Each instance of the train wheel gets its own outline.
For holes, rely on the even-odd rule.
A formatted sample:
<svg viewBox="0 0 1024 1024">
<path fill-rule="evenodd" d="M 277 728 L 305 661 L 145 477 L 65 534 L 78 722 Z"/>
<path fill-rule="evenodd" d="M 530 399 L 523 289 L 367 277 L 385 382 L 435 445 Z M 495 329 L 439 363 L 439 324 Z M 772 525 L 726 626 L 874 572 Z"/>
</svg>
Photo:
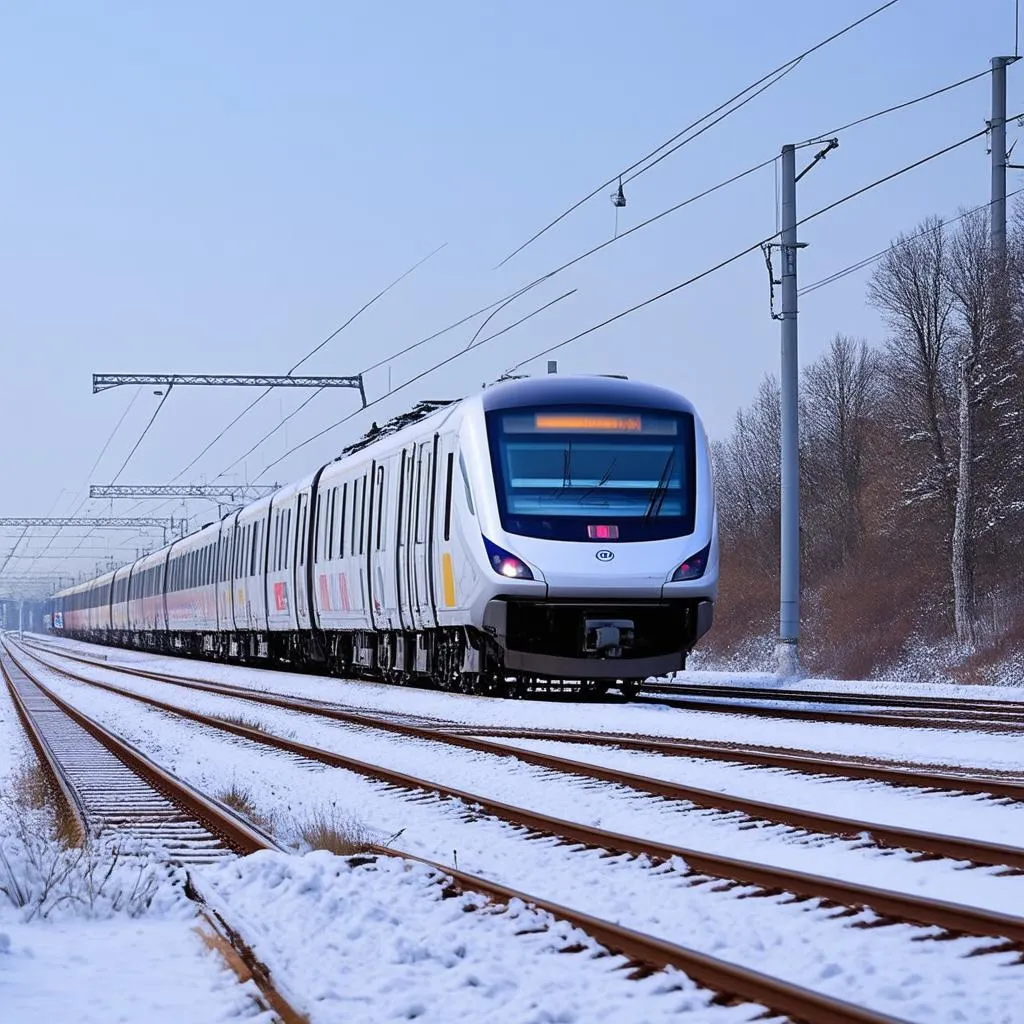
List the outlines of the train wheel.
<svg viewBox="0 0 1024 1024">
<path fill-rule="evenodd" d="M 628 700 L 633 700 L 637 695 L 640 688 L 641 680 L 621 680 L 618 687 L 623 697 Z"/>
</svg>

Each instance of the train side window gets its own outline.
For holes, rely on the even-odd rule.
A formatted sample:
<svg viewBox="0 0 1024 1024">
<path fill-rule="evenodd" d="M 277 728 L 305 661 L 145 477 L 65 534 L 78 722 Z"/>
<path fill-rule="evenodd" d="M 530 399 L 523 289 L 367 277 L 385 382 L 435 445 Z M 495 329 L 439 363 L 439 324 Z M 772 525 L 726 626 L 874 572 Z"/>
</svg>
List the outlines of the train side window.
<svg viewBox="0 0 1024 1024">
<path fill-rule="evenodd" d="M 353 496 L 350 541 L 349 549 L 351 554 L 356 554 L 356 532 L 358 516 L 357 509 L 359 498 L 359 479 L 353 480 Z"/>
<path fill-rule="evenodd" d="M 306 546 L 305 536 L 306 532 L 307 514 L 307 505 L 300 497 L 301 507 L 301 511 L 297 519 L 297 550 L 298 554 L 297 561 L 298 566 L 301 567 L 305 564 Z"/>
<path fill-rule="evenodd" d="M 365 540 L 365 524 L 367 497 L 367 486 L 368 474 L 364 474 L 362 479 L 359 522 L 359 554 L 363 554 L 365 550 L 364 542 Z"/>
<path fill-rule="evenodd" d="M 328 552 L 327 556 L 328 560 L 333 560 L 335 552 L 335 525 L 338 487 L 333 487 L 330 493 L 329 502 L 329 508 L 327 528 L 327 542 Z"/>
<path fill-rule="evenodd" d="M 475 516 L 475 509 L 467 470 L 463 455 L 460 451 L 459 458 L 459 466 L 464 485 L 466 498 L 468 509 L 471 515 Z"/>
<path fill-rule="evenodd" d="M 252 525 L 251 530 L 252 537 L 251 544 L 250 577 L 254 577 L 257 572 L 257 565 L 258 549 L 260 542 L 260 520 Z"/>
<path fill-rule="evenodd" d="M 418 543 L 423 540 L 423 526 L 421 516 L 422 500 L 421 489 L 422 491 L 425 456 L 425 445 L 420 445 L 418 452 L 418 457 L 415 469 L 415 489 L 414 532 L 414 541 Z"/>
<path fill-rule="evenodd" d="M 289 507 L 284 513 L 284 524 L 282 528 L 282 534 L 284 542 L 283 559 L 283 564 L 282 568 L 286 570 L 291 567 L 292 534 L 291 529 L 291 517 L 292 511 Z"/>
<path fill-rule="evenodd" d="M 345 515 L 348 511 L 348 481 L 346 480 L 341 486 L 341 514 L 338 518 L 338 558 L 345 558 Z"/>
<path fill-rule="evenodd" d="M 384 493 L 385 471 L 384 465 L 379 465 L 377 473 L 377 500 L 376 523 L 376 546 L 377 550 L 383 550 L 383 539 L 382 530 L 384 505 L 383 501 Z"/>
<path fill-rule="evenodd" d="M 406 468 L 408 461 L 407 452 L 403 449 L 401 455 L 400 467 L 398 475 L 398 497 L 396 503 L 396 546 L 400 549 L 403 545 L 403 539 L 402 535 L 403 523 L 407 523 L 408 518 L 406 493 L 408 493 L 408 487 L 406 481 L 407 475 Z"/>
<path fill-rule="evenodd" d="M 450 539 L 451 510 L 452 498 L 453 469 L 454 459 L 453 453 L 448 453 L 447 458 L 446 480 L 445 491 L 444 531 L 443 536 L 446 541 Z"/>
</svg>

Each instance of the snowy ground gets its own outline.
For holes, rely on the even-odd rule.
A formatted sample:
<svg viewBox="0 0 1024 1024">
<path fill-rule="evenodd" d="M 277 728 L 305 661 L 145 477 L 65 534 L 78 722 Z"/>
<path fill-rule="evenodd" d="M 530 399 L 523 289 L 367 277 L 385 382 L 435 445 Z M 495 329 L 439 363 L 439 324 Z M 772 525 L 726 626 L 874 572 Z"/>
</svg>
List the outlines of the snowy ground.
<svg viewBox="0 0 1024 1024">
<path fill-rule="evenodd" d="M 54 688 L 179 774 L 212 792 L 241 785 L 285 837 L 295 837 L 301 817 L 317 811 L 360 819 L 380 840 L 401 833 L 396 846 L 496 880 L 837 995 L 911 1021 L 1024 1021 L 1018 998 L 1024 975 L 1011 953 L 966 956 L 991 944 L 981 940 L 915 941 L 928 931 L 901 925 L 864 931 L 813 903 L 789 904 L 774 898 L 750 900 L 683 877 L 680 864 L 652 868 L 630 858 L 571 852 L 549 840 L 527 841 L 520 830 L 447 801 L 409 799 L 347 771 L 328 769 L 190 724 L 107 693 L 52 676 Z M 464 917 L 446 901 L 407 901 L 400 895 L 427 884 L 416 870 L 374 866 L 374 887 L 339 864 L 324 867 L 319 854 L 241 875 L 223 891 L 253 893 L 253 919 L 268 907 L 267 940 L 281 944 L 281 962 L 301 964 L 300 992 L 324 992 L 316 1011 L 340 1014 L 349 988 L 336 983 L 344 975 L 362 1000 L 372 992 L 401 1020 L 404 980 L 416 964 L 438 980 L 421 1019 L 568 1020 L 657 1020 L 682 1008 L 652 991 L 600 987 L 608 961 L 557 961 L 564 1017 L 528 1015 L 550 979 L 539 967 L 533 983 L 512 991 L 494 964 L 484 972 L 475 930 L 467 932 L 469 967 L 443 944 L 420 960 L 405 958 L 408 927 L 423 918 L 424 934 L 460 935 Z M 585 783 L 497 758 L 395 736 L 87 668 L 86 673 L 182 706 L 244 716 L 284 735 L 491 797 L 604 827 L 687 846 L 1012 912 L 1024 912 L 1024 878 L 864 849 L 836 840 L 807 840 L 774 825 L 741 831 L 736 817 L 691 810 L 619 788 Z M 1019 739 L 999 735 L 771 721 L 662 708 L 486 700 L 144 656 L 104 648 L 109 663 L 145 661 L 163 670 L 355 704 L 481 724 L 558 725 L 874 754 L 903 762 L 964 763 L 1022 771 Z M 782 772 L 572 745 L 558 751 L 571 758 L 599 761 L 700 785 L 855 816 L 1018 843 L 1024 832 L 1023 809 L 974 797 L 948 798 L 863 782 L 811 779 Z M 280 914 L 317 920 L 325 904 L 345 923 L 364 914 L 375 923 L 368 954 L 361 929 L 355 951 L 344 942 L 344 923 L 323 925 L 324 956 L 298 957 L 269 908 L 279 904 L 267 880 L 284 872 Z M 504 1015 L 488 1017 L 474 992 L 463 1017 L 430 1015 L 458 1005 L 448 987 L 466 971 L 509 999 Z M 505 932 L 495 957 L 503 965 L 516 962 Z M 334 965 L 331 978 L 307 976 L 325 962 Z M 700 1007 L 682 1019 L 702 1019 L 719 1011 Z M 566 974 L 582 978 L 579 992 L 565 986 Z M 291 904 L 296 891 L 307 892 L 310 906 Z M 320 950 L 320 930 L 302 940 Z M 602 994 L 595 1003 L 583 996 L 597 985 Z"/>
</svg>

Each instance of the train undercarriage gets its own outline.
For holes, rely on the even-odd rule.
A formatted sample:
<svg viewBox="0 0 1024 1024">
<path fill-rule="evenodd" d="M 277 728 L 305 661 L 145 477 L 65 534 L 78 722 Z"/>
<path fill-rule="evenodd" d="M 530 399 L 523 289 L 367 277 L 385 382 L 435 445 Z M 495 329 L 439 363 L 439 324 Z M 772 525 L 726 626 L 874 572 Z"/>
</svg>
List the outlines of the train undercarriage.
<svg viewBox="0 0 1024 1024">
<path fill-rule="evenodd" d="M 687 653 L 712 624 L 710 601 L 586 604 L 569 600 L 529 604 L 498 600 L 488 603 L 483 630 L 465 626 L 413 631 L 309 631 L 269 632 L 56 631 L 75 639 L 141 650 L 227 662 L 327 673 L 341 678 L 356 677 L 398 685 L 432 686 L 446 692 L 498 696 L 525 696 L 533 692 L 562 692 L 599 696 L 614 688 L 627 697 L 634 697 L 644 679 L 685 668 Z"/>
</svg>

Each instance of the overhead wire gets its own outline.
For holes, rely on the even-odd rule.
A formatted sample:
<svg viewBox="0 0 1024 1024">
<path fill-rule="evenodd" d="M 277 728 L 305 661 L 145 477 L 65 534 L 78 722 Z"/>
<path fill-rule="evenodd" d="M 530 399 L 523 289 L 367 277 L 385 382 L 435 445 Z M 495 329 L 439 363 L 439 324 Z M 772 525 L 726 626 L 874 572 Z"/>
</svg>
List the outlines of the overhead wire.
<svg viewBox="0 0 1024 1024">
<path fill-rule="evenodd" d="M 279 431 L 296 415 L 306 407 L 314 396 L 310 396 L 295 409 L 285 416 L 259 439 L 256 443 L 219 473 L 215 480 L 223 476 L 252 454 Z M 538 284 L 538 280 L 491 305 L 489 314 L 471 338 L 464 351 L 472 347 L 483 328 L 495 315 L 506 307 L 514 300 Z M 384 363 L 392 360 L 433 339 L 487 310 L 478 310 L 477 312 L 438 332 L 409 346 L 385 360 L 381 360 L 360 372 L 360 376 L 364 376 Z"/>
<path fill-rule="evenodd" d="M 143 387 L 139 386 L 127 404 L 104 443 L 97 457 L 86 475 L 82 486 L 87 487 L 92 476 L 120 428 L 142 391 Z M 60 533 L 58 528 L 47 540 L 43 550 L 37 553 L 29 568 L 29 572 L 33 569 L 39 560 L 47 555 L 51 548 L 53 542 Z M 78 516 L 81 511 L 90 499 L 87 490 L 85 495 L 68 515 L 72 517 Z M 90 536 L 92 531 L 85 535 Z"/>
<path fill-rule="evenodd" d="M 508 375 L 530 362 L 560 349 L 669 296 L 730 265 L 778 237 L 778 232 L 774 232 L 710 267 L 570 337 L 537 352 L 508 368 L 502 376 Z M 983 136 L 988 131 L 986 127 L 882 176 L 799 219 L 796 226 L 803 225 L 864 194 L 951 152 Z M 356 416 L 364 410 L 358 410 L 300 442 L 264 468 L 260 476 L 300 449 Z M 367 404 L 374 404 L 466 354 L 464 350 L 444 359 L 404 383 L 387 395 Z M 481 347 L 499 335 L 495 334 L 481 340 L 473 349 Z M 1023 116 L 1016 113 L 1013 118 Z"/>
<path fill-rule="evenodd" d="M 556 344 L 544 348 L 506 370 L 506 374 L 513 372 L 531 362 L 566 346 L 691 285 L 737 261 L 778 237 L 778 233 L 773 233 L 699 273 L 604 320 Z M 870 191 L 957 149 L 985 135 L 989 129 L 985 128 L 931 153 L 861 187 L 801 218 L 796 223 L 796 227 L 805 224 Z"/>
<path fill-rule="evenodd" d="M 444 248 L 449 243 L 445 242 L 421 258 L 372 297 L 305 355 L 287 371 L 287 376 L 291 375 L 359 317 L 363 313 L 407 277 Z M 269 387 L 263 391 L 212 439 L 195 458 L 172 478 L 171 482 L 176 482 L 190 469 L 233 427 L 274 389 Z M 303 404 L 304 405 L 324 389 L 317 389 Z"/>
<path fill-rule="evenodd" d="M 792 58 L 784 62 L 678 132 L 624 170 L 617 173 L 561 213 L 501 260 L 497 267 L 502 266 L 521 252 L 585 203 L 616 182 L 618 178 L 629 174 L 649 161 L 705 121 L 717 115 L 750 92 L 777 76 L 782 72 L 788 73 L 795 64 L 893 6 L 899 0 L 888 0 L 886 2 Z"/>
<path fill-rule="evenodd" d="M 776 164 L 778 156 L 771 156 L 671 206 L 612 238 L 592 247 L 509 294 L 388 356 L 384 357 L 361 371 L 362 376 L 429 342 L 485 312 L 490 314 L 474 335 L 474 340 L 484 326 L 500 309 L 522 294 L 622 239 L 643 230 L 661 219 L 742 179 L 771 164 Z M 808 145 L 818 138 L 836 134 L 894 112 L 905 109 L 974 81 L 991 73 L 991 69 L 985 69 L 977 73 L 902 102 L 871 113 L 814 137 L 801 145 Z M 219 479 L 239 464 L 279 431 L 285 424 L 309 405 L 322 389 L 318 389 L 265 434 L 259 441 L 231 463 L 213 479 Z M 256 403 L 254 402 L 228 425 L 186 468 L 173 479 L 177 479 L 212 447 L 223 433 L 237 422 Z M 391 287 L 416 268 L 417 264 L 393 283 Z M 337 331 L 312 351 L 318 351 Z M 341 327 L 347 326 L 360 310 Z M 381 295 L 377 295 L 364 309 Z M 268 388 L 259 398 L 270 392 Z M 419 262 L 430 258 L 433 252 Z"/>
<path fill-rule="evenodd" d="M 168 386 L 161 397 L 161 399 L 144 429 L 111 481 L 112 484 L 116 482 L 145 438 L 171 393 L 173 388 L 173 384 Z"/>
<path fill-rule="evenodd" d="M 798 289 L 798 295 L 803 296 L 851 275 L 877 261 L 887 254 L 896 243 L 893 243 L 883 249 L 810 284 Z M 957 223 L 974 214 L 991 207 L 994 201 L 990 200 L 964 211 L 956 216 L 939 222 L 935 225 L 901 238 L 902 243 L 909 242 L 926 235 L 936 227 L 942 228 Z M 1024 187 L 1008 192 L 1005 198 L 1008 199 L 1024 191 Z"/>
<path fill-rule="evenodd" d="M 615 243 L 645 229 L 654 223 L 772 164 L 777 166 L 778 156 L 771 156 L 655 214 L 629 229 L 592 247 L 495 302 L 384 358 L 362 371 L 364 375 L 434 339 L 480 314 L 491 310 L 491 316 L 518 296 Z M 824 134 L 835 135 L 845 130 L 871 121 L 886 114 L 909 107 L 990 74 L 990 68 L 976 74 L 900 103 L 869 114 Z M 228 466 L 219 476 L 229 471 L 250 454 L 308 404 L 308 399 L 285 418 L 252 448 Z M 776 234 L 778 231 L 778 210 L 776 210 Z M 476 337 L 487 321 L 478 328 Z"/>
<path fill-rule="evenodd" d="M 360 307 L 339 326 L 292 366 L 288 372 L 289 376 L 297 369 L 316 354 L 364 312 L 423 264 L 447 246 L 446 241 L 422 257 L 378 292 Z M 191 462 L 170 479 L 172 483 L 177 481 L 190 469 L 234 426 L 265 397 L 269 394 L 272 388 L 267 388 L 247 406 L 210 441 Z M 157 511 L 170 503 L 169 499 L 165 499 L 150 507 L 152 511 Z M 299 406 L 304 408 L 322 389 L 318 389 Z M 129 508 L 127 514 L 141 507 L 146 501 L 138 501 Z M 224 470 L 218 477 L 222 476 L 229 470 Z"/>
<path fill-rule="evenodd" d="M 365 409 L 376 405 L 438 369 L 516 328 L 528 320 L 575 293 L 577 289 L 571 289 L 522 317 L 517 321 L 482 339 L 468 349 L 462 349 L 397 386 L 387 393 L 371 401 L 365 408 L 356 410 L 335 423 L 325 428 L 294 446 L 273 462 L 267 465 L 254 480 L 254 482 L 276 465 L 308 444 L 365 411 Z"/>
</svg>

